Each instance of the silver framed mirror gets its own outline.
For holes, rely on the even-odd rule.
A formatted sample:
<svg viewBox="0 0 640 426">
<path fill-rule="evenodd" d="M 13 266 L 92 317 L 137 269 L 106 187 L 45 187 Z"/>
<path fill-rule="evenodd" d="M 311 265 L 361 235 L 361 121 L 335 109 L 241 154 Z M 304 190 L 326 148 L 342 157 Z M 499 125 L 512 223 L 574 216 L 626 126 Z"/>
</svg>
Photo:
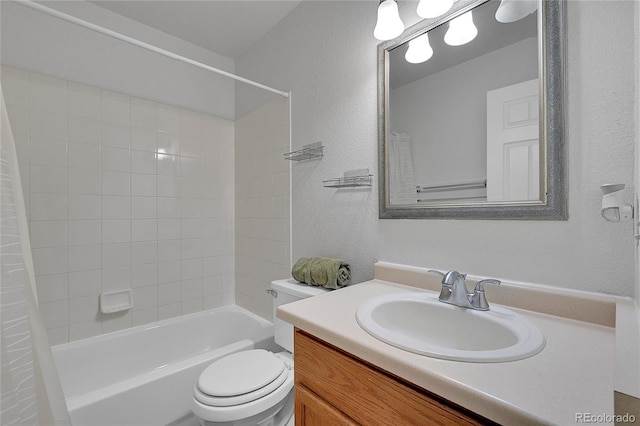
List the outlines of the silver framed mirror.
<svg viewBox="0 0 640 426">
<path fill-rule="evenodd" d="M 399 38 L 378 44 L 379 218 L 567 220 L 565 128 L 565 0 L 538 0 L 533 12 L 510 22 L 497 22 L 501 0 L 458 0 L 449 12 L 438 18 L 424 20 L 409 28 Z M 444 42 L 452 19 L 472 14 L 478 35 L 468 44 L 450 46 Z M 430 41 L 430 59 L 418 58 L 419 64 L 408 52 L 411 40 L 418 44 L 426 38 Z"/>
</svg>

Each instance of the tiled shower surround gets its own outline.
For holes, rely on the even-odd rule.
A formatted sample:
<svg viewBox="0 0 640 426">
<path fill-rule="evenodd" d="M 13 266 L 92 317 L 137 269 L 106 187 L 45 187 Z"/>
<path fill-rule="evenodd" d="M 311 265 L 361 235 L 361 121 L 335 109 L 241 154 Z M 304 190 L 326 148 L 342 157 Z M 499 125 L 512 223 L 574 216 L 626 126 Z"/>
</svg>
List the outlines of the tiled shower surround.
<svg viewBox="0 0 640 426">
<path fill-rule="evenodd" d="M 27 209 L 40 307 L 52 344 L 61 343 L 235 302 L 234 181 L 234 122 L 175 107 L 7 67 L 2 67 L 2 83 L 13 132 L 16 142 Z M 98 309 L 100 292 L 132 288 L 135 307 L 123 313 L 101 314 Z"/>
</svg>

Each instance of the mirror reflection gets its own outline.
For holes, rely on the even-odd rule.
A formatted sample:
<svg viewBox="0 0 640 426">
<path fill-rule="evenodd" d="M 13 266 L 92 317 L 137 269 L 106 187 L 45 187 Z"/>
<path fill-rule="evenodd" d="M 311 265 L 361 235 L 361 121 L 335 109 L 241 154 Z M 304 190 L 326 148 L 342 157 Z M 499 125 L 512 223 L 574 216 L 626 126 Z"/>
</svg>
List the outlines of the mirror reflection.
<svg viewBox="0 0 640 426">
<path fill-rule="evenodd" d="M 538 21 L 535 4 L 527 15 L 512 22 L 498 22 L 500 1 L 491 0 L 457 17 L 389 50 L 388 57 L 389 69 L 387 163 L 388 169 L 389 199 L 390 205 L 419 204 L 458 204 L 484 202 L 496 203 L 514 201 L 542 201 L 539 169 L 541 153 L 539 140 Z"/>
</svg>

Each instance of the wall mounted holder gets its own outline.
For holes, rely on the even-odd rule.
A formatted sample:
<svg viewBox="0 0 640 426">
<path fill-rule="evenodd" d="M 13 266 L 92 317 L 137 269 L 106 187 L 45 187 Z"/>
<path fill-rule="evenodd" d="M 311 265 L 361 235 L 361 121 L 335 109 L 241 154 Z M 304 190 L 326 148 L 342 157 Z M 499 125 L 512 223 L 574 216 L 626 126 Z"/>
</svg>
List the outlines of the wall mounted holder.
<svg viewBox="0 0 640 426">
<path fill-rule="evenodd" d="M 631 220 L 633 217 L 633 206 L 625 202 L 623 198 L 624 194 L 623 191 L 625 187 L 625 184 L 606 184 L 601 186 L 602 194 L 603 192 L 602 203 L 602 208 L 601 215 L 608 221 L 613 222 L 617 222 Z"/>
<path fill-rule="evenodd" d="M 304 145 L 303 149 L 283 154 L 286 160 L 296 161 L 300 161 L 320 158 L 323 157 L 323 148 L 322 142 L 315 142 L 315 143 Z"/>
<path fill-rule="evenodd" d="M 133 306 L 132 289 L 124 289 L 126 290 L 121 290 L 109 292 L 104 292 L 100 294 L 100 312 L 107 314 L 130 310 Z"/>
<path fill-rule="evenodd" d="M 369 168 L 365 169 L 358 169 L 345 172 L 343 177 L 324 180 L 324 187 L 337 188 L 369 187 L 372 187 L 372 179 L 373 175 L 369 173 Z"/>
</svg>

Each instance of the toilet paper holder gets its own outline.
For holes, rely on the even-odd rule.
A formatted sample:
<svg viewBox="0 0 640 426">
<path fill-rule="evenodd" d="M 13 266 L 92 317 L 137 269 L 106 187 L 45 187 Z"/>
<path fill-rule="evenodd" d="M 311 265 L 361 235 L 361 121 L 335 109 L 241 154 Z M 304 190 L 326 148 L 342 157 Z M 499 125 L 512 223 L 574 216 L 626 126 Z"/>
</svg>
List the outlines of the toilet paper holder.
<svg viewBox="0 0 640 426">
<path fill-rule="evenodd" d="M 600 186 L 603 194 L 602 199 L 602 206 L 601 215 L 608 221 L 613 222 L 617 222 L 629 220 L 633 218 L 633 206 L 624 201 L 624 192 L 625 184 L 605 184 Z"/>
</svg>

